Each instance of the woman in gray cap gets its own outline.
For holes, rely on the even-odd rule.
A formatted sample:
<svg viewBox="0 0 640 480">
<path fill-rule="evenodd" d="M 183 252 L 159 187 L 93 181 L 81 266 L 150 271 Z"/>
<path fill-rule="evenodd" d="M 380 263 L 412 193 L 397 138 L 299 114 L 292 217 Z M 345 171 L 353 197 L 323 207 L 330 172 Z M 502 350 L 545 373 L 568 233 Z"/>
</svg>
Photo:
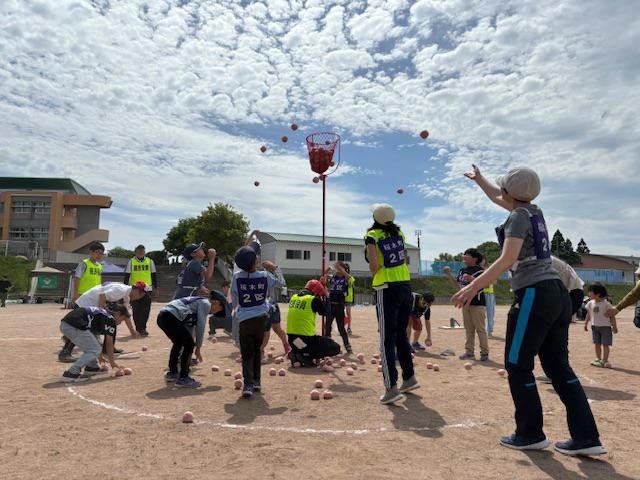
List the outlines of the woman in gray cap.
<svg viewBox="0 0 640 480">
<path fill-rule="evenodd" d="M 535 171 L 524 167 L 513 169 L 496 180 L 497 186 L 482 176 L 478 167 L 473 164 L 473 172 L 464 175 L 476 182 L 490 199 L 510 212 L 506 222 L 495 230 L 503 252 L 499 259 L 482 274 L 451 298 L 457 307 L 465 306 L 480 291 L 496 281 L 506 270 L 511 270 L 511 285 L 516 297 L 508 315 L 505 360 L 511 394 L 515 407 L 516 432 L 500 439 L 500 443 L 505 447 L 522 450 L 545 449 L 550 444 L 543 431 L 543 418 L 542 407 L 533 372 L 535 355 L 539 357 L 542 367 L 565 406 L 571 439 L 555 444 L 555 450 L 568 455 L 595 455 L 607 453 L 599 439 L 599 433 L 584 391 L 568 360 L 568 332 L 572 311 L 568 292 L 552 265 L 548 233 L 542 210 L 531 202 L 540 194 L 540 180 Z"/>
</svg>

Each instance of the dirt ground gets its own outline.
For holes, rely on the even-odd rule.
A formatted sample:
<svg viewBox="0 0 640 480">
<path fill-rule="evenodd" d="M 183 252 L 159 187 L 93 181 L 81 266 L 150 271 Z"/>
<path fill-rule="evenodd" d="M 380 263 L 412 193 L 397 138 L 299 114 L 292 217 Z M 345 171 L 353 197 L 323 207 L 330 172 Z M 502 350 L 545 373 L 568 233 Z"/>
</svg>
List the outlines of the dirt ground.
<svg viewBox="0 0 640 480">
<path fill-rule="evenodd" d="M 234 344 L 220 331 L 217 343 L 204 342 L 204 364 L 192 373 L 204 385 L 197 391 L 165 386 L 162 375 L 167 362 L 169 342 L 154 322 L 159 305 L 153 307 L 148 339 L 119 338 L 120 347 L 138 353 L 145 344 L 149 348 L 140 358 L 119 361 L 134 370 L 133 375 L 115 378 L 111 373 L 69 386 L 56 382 L 65 367 L 55 360 L 60 344 L 59 321 L 65 313 L 58 305 L 11 305 L 0 311 L 0 346 L 2 353 L 0 392 L 0 479 L 151 478 L 295 478 L 299 475 L 349 479 L 427 478 L 432 479 L 640 479 L 640 458 L 636 457 L 640 443 L 640 430 L 635 403 L 640 381 L 640 370 L 636 365 L 639 331 L 631 322 L 631 309 L 621 315 L 611 358 L 612 371 L 589 366 L 594 355 L 589 336 L 579 323 L 571 326 L 571 361 L 589 396 L 608 455 L 597 460 L 568 458 L 552 451 L 524 453 L 499 447 L 498 438 L 513 431 L 513 409 L 506 379 L 496 375 L 503 362 L 505 307 L 498 307 L 496 337 L 490 341 L 492 362 L 475 364 L 469 372 L 456 357 L 440 357 L 438 353 L 449 348 L 460 354 L 465 333 L 437 328 L 460 314 L 450 307 L 434 307 L 432 317 L 434 346 L 416 356 L 416 374 L 423 387 L 401 405 L 385 407 L 377 401 L 382 389 L 381 374 L 368 361 L 378 350 L 374 309 L 354 308 L 352 340 L 355 352 L 365 353 L 368 362 L 349 377 L 343 367 L 330 375 L 315 369 L 288 369 L 286 378 L 265 375 L 271 364 L 264 365 L 263 393 L 250 400 L 241 400 L 231 378 L 211 371 L 211 364 L 239 371 Z M 539 383 L 545 414 L 545 432 L 552 442 L 568 438 L 564 409 L 550 385 Z M 335 394 L 334 400 L 310 401 L 309 394 L 315 379 L 321 379 Z M 181 424 L 182 413 L 188 409 L 194 412 L 196 424 Z M 278 353 L 283 349 L 274 334 L 270 342 Z M 427 361 L 439 363 L 439 373 L 426 368 Z"/>
</svg>

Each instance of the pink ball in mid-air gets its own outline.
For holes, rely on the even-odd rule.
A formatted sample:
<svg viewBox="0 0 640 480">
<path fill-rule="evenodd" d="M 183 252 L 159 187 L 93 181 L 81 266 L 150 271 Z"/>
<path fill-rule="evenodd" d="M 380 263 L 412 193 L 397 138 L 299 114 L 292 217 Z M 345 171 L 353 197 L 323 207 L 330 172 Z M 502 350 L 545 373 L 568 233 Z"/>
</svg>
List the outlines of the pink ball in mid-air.
<svg viewBox="0 0 640 480">
<path fill-rule="evenodd" d="M 471 370 L 472 368 L 472 364 L 469 362 L 467 362 L 464 364 L 464 368 L 467 370 Z"/>
<path fill-rule="evenodd" d="M 236 390 L 240 390 L 243 386 L 243 381 L 240 379 L 236 379 L 234 382 L 234 389 Z"/>
<path fill-rule="evenodd" d="M 439 371 L 440 368 L 438 364 L 434 364 L 433 366 L 433 370 L 435 371 Z"/>
<path fill-rule="evenodd" d="M 234 379 L 239 380 L 237 379 L 242 379 L 243 376 L 241 372 L 236 372 L 234 375 Z"/>
<path fill-rule="evenodd" d="M 427 369 L 433 369 L 433 363 L 429 362 L 426 365 Z"/>
<path fill-rule="evenodd" d="M 216 365 L 213 365 L 211 368 L 212 372 L 218 372 L 220 369 L 220 367 Z"/>
<path fill-rule="evenodd" d="M 347 375 L 352 376 L 354 375 L 354 369 L 350 367 L 348 369 L 347 367 L 346 373 L 347 371 Z"/>
<path fill-rule="evenodd" d="M 265 153 L 267 151 L 267 147 L 263 145 L 263 146 L 260 147 L 260 151 L 263 153 Z"/>
<path fill-rule="evenodd" d="M 292 124 L 291 125 L 291 129 L 292 131 L 296 131 L 298 129 L 298 125 L 294 123 Z"/>
<path fill-rule="evenodd" d="M 310 396 L 311 400 L 320 400 L 320 393 L 319 391 L 314 389 L 310 392 Z"/>
<path fill-rule="evenodd" d="M 193 423 L 194 419 L 194 416 L 192 412 L 190 411 L 185 411 L 182 417 L 182 422 L 185 423 Z"/>
<path fill-rule="evenodd" d="M 231 370 L 229 369 L 225 369 L 224 374 L 224 376 L 231 376 L 232 374 Z"/>
<path fill-rule="evenodd" d="M 123 376 L 125 375 L 123 369 L 119 369 L 115 371 L 115 376 Z"/>
<path fill-rule="evenodd" d="M 315 386 L 315 388 L 322 388 L 323 386 L 323 381 L 321 379 L 317 379 L 314 384 Z"/>
<path fill-rule="evenodd" d="M 323 393 L 323 399 L 325 400 L 329 400 L 333 398 L 333 394 L 332 391 L 327 389 Z"/>
<path fill-rule="evenodd" d="M 142 351 L 148 351 L 148 346 L 144 345 L 146 346 L 142 346 Z"/>
<path fill-rule="evenodd" d="M 283 136 L 282 135 L 281 140 L 283 143 L 287 143 L 288 142 L 288 138 L 287 136 Z"/>
<path fill-rule="evenodd" d="M 320 178 L 318 177 L 313 177 L 312 181 L 316 184 L 320 182 Z"/>
<path fill-rule="evenodd" d="M 278 371 L 278 376 L 286 376 L 286 370 L 282 368 L 279 370 Z"/>
<path fill-rule="evenodd" d="M 254 181 L 254 186 L 259 187 L 260 183 L 259 181 Z"/>
<path fill-rule="evenodd" d="M 427 139 L 429 136 L 429 132 L 426 130 L 424 130 L 420 132 L 420 137 L 423 139 Z"/>
<path fill-rule="evenodd" d="M 269 376 L 276 376 L 277 374 L 277 370 L 275 368 L 271 368 L 270 370 L 269 368 Z"/>
<path fill-rule="evenodd" d="M 499 369 L 497 372 L 500 377 L 505 377 L 507 373 L 505 369 Z"/>
<path fill-rule="evenodd" d="M 404 189 L 402 188 L 398 188 L 397 191 L 398 194 L 402 194 L 404 193 Z"/>
</svg>

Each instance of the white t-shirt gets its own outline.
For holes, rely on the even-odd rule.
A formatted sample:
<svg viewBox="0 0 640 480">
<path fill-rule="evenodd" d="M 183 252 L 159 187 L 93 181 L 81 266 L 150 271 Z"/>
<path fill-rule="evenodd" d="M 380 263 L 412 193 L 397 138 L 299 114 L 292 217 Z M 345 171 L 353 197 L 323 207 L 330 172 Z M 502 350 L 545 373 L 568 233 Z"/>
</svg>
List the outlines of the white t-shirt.
<svg viewBox="0 0 640 480">
<path fill-rule="evenodd" d="M 75 303 L 80 307 L 97 307 L 99 303 L 99 298 L 100 294 L 104 294 L 107 301 L 113 303 L 122 302 L 126 308 L 130 309 L 130 296 L 132 287 L 121 283 L 110 283 L 105 285 L 99 285 L 92 288 L 80 296 Z"/>
<path fill-rule="evenodd" d="M 569 291 L 580 289 L 581 291 L 584 287 L 584 283 L 571 266 L 562 260 L 554 256 L 551 256 L 552 264 L 553 269 L 558 273 L 562 282 Z"/>
<path fill-rule="evenodd" d="M 610 327 L 611 323 L 610 319 L 604 314 L 613 307 L 607 300 L 603 300 L 597 303 L 595 300 L 591 300 L 586 304 L 586 308 L 589 313 L 593 326 L 602 327 Z"/>
</svg>

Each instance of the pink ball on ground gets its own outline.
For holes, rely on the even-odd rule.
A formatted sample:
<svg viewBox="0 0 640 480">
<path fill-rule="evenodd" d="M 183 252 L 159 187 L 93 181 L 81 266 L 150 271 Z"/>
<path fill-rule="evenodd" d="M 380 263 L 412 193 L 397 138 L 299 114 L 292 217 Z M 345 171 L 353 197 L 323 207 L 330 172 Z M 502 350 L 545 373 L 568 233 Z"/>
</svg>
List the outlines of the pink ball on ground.
<svg viewBox="0 0 640 480">
<path fill-rule="evenodd" d="M 301 366 L 302 366 L 300 362 L 294 362 L 293 365 L 294 368 L 301 368 Z"/>
<path fill-rule="evenodd" d="M 283 362 L 283 358 L 281 357 L 276 357 L 274 361 L 277 364 L 279 364 Z"/>
<path fill-rule="evenodd" d="M 322 369 L 323 371 L 327 373 L 331 373 L 335 372 L 335 368 L 329 365 L 325 365 Z"/>
<path fill-rule="evenodd" d="M 383 370 L 381 365 L 378 365 L 377 370 L 378 372 L 382 372 L 382 370 Z"/>
<path fill-rule="evenodd" d="M 433 366 L 433 370 L 435 371 L 439 371 L 439 369 L 440 369 L 438 364 L 434 364 Z"/>
<path fill-rule="evenodd" d="M 330 366 L 334 365 L 333 364 L 333 363 L 332 359 L 327 359 L 326 358 L 325 365 Z"/>
<path fill-rule="evenodd" d="M 131 375 L 133 372 L 131 368 L 127 367 L 123 369 L 124 375 Z"/>
<path fill-rule="evenodd" d="M 142 351 L 148 351 L 148 346 L 144 345 L 146 346 L 142 346 Z"/>
<path fill-rule="evenodd" d="M 333 398 L 333 392 L 327 389 L 323 393 L 323 399 L 325 400 L 329 400 Z"/>
<path fill-rule="evenodd" d="M 379 354 L 375 354 L 374 356 L 373 354 L 373 358 L 380 360 L 378 359 L 380 359 L 380 355 Z"/>
<path fill-rule="evenodd" d="M 276 376 L 277 374 L 277 370 L 275 368 L 271 368 L 270 370 L 269 368 L 269 376 Z"/>
<path fill-rule="evenodd" d="M 376 365 L 378 362 L 378 360 L 374 358 L 371 359 L 371 364 L 374 365 Z"/>
<path fill-rule="evenodd" d="M 213 365 L 211 368 L 212 372 L 218 372 L 220 369 L 220 367 L 216 365 Z"/>
<path fill-rule="evenodd" d="M 358 368 L 358 364 L 356 362 L 352 362 L 354 363 L 351 363 L 351 367 L 353 370 L 357 370 Z"/>
<path fill-rule="evenodd" d="M 286 376 L 286 371 L 285 369 L 282 369 L 278 370 L 278 376 Z"/>
<path fill-rule="evenodd" d="M 464 368 L 467 370 L 471 370 L 472 368 L 472 364 L 469 362 L 467 362 L 464 364 Z"/>
<path fill-rule="evenodd" d="M 426 365 L 427 369 L 433 369 L 433 365 L 434 367 L 433 363 L 429 362 Z"/>
<path fill-rule="evenodd" d="M 267 358 L 272 359 L 274 355 L 273 354 L 272 352 L 268 352 L 267 354 Z"/>
<path fill-rule="evenodd" d="M 310 396 L 311 400 L 320 400 L 320 393 L 319 391 L 314 389 L 310 392 Z"/>
<path fill-rule="evenodd" d="M 193 423 L 194 419 L 194 416 L 192 412 L 190 411 L 185 411 L 182 417 L 182 422 L 185 423 Z"/>
<path fill-rule="evenodd" d="M 277 350 L 276 349 L 276 347 L 272 345 L 271 347 L 270 345 L 270 350 L 273 351 Z"/>
<path fill-rule="evenodd" d="M 243 385 L 243 381 L 240 379 L 236 379 L 234 382 L 234 388 L 235 390 L 239 390 L 241 389 Z"/>
<path fill-rule="evenodd" d="M 505 369 L 499 369 L 497 372 L 500 377 L 505 377 L 507 373 Z"/>
<path fill-rule="evenodd" d="M 346 373 L 347 371 L 347 375 L 352 376 L 354 375 L 354 369 L 350 367 L 348 369 L 347 367 Z"/>
<path fill-rule="evenodd" d="M 317 379 L 314 384 L 315 386 L 315 388 L 322 388 L 323 386 L 323 381 L 321 379 Z"/>
<path fill-rule="evenodd" d="M 346 360 L 342 359 L 339 360 L 339 365 L 342 367 L 346 366 L 347 363 Z"/>
<path fill-rule="evenodd" d="M 229 369 L 225 369 L 224 374 L 224 376 L 231 376 L 232 374 L 231 370 Z"/>
<path fill-rule="evenodd" d="M 109 371 L 109 367 L 107 365 L 103 365 L 100 367 L 100 371 L 103 372 L 107 372 Z"/>
<path fill-rule="evenodd" d="M 356 357 L 359 360 L 361 360 L 365 358 L 364 354 L 362 353 L 358 353 Z"/>
<path fill-rule="evenodd" d="M 358 362 L 358 363 L 362 365 L 366 364 L 366 362 L 364 358 L 363 359 L 359 359 Z"/>
<path fill-rule="evenodd" d="M 242 362 L 242 358 L 240 357 L 235 359 L 236 363 L 240 363 Z"/>
<path fill-rule="evenodd" d="M 234 375 L 234 379 L 239 380 L 237 379 L 242 379 L 243 376 L 241 372 L 236 372 Z"/>
<path fill-rule="evenodd" d="M 124 371 L 121 369 L 119 369 L 115 371 L 115 376 L 124 376 Z"/>
</svg>

